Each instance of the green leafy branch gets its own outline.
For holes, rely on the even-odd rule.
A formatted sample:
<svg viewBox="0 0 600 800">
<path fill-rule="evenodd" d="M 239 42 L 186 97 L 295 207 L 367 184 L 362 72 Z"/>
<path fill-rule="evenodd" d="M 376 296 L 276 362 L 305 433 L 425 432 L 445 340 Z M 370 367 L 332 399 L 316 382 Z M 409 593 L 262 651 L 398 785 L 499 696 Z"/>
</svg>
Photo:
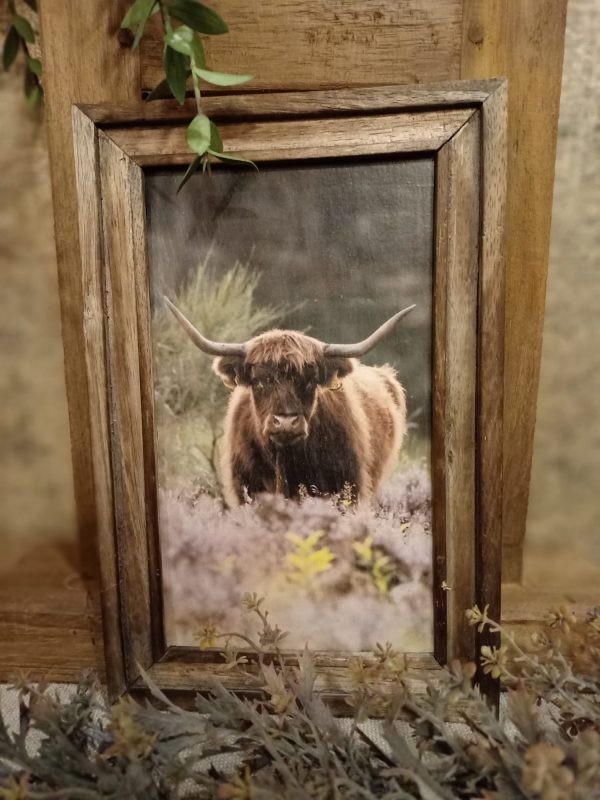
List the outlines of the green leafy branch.
<svg viewBox="0 0 600 800">
<path fill-rule="evenodd" d="M 170 94 L 182 105 L 185 100 L 188 81 L 191 77 L 197 112 L 188 126 L 186 133 L 187 144 L 196 156 L 189 166 L 178 188 L 178 192 L 199 168 L 204 172 L 209 166 L 211 157 L 224 161 L 255 165 L 247 159 L 224 152 L 223 142 L 218 127 L 203 111 L 202 104 L 201 81 L 220 87 L 240 85 L 252 79 L 251 75 L 242 75 L 219 72 L 208 68 L 203 44 L 200 34 L 210 36 L 228 33 L 228 27 L 222 18 L 212 9 L 196 0 L 135 0 L 127 12 L 121 24 L 122 29 L 130 29 L 133 35 L 132 47 L 136 48 L 140 44 L 147 22 L 153 14 L 160 13 L 164 32 L 163 63 L 166 77 L 149 96 L 149 100 L 160 98 Z"/>
<path fill-rule="evenodd" d="M 24 89 L 29 107 L 34 107 L 42 100 L 43 90 L 41 85 L 42 65 L 40 60 L 31 56 L 29 52 L 29 46 L 36 43 L 36 32 L 28 19 L 16 12 L 14 0 L 9 0 L 8 4 L 11 15 L 11 23 L 5 37 L 2 56 L 3 67 L 6 72 L 13 66 L 20 51 L 24 52 L 25 62 L 25 72 Z M 34 13 L 38 10 L 36 0 L 24 0 Z"/>
</svg>

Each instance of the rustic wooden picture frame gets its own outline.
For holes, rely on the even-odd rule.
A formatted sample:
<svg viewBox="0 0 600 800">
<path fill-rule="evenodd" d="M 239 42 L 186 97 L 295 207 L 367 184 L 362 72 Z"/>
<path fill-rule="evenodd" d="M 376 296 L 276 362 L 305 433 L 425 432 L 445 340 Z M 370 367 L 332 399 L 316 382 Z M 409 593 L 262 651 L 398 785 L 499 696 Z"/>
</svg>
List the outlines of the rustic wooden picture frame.
<svg viewBox="0 0 600 800">
<path fill-rule="evenodd" d="M 500 577 L 502 526 L 502 442 L 504 303 L 504 218 L 506 187 L 506 83 L 500 80 L 448 84 L 211 97 L 205 99 L 205 111 L 219 123 L 227 149 L 258 162 L 331 158 L 376 154 L 427 154 L 436 160 L 433 315 L 432 418 L 434 654 L 407 654 L 409 672 L 417 687 L 435 676 L 440 664 L 456 657 L 473 658 L 485 637 L 468 625 L 463 611 L 476 603 L 500 620 Z M 139 667 L 145 668 L 160 687 L 175 694 L 202 691 L 211 675 L 219 675 L 227 686 L 249 692 L 257 689 L 220 670 L 223 661 L 218 652 L 164 645 L 157 510 L 149 299 L 144 204 L 144 168 L 188 164 L 192 157 L 185 144 L 184 126 L 194 113 L 192 106 L 159 102 L 147 104 L 73 107 L 73 117 L 84 306 L 84 342 L 89 389 L 94 484 L 98 510 L 101 587 L 108 686 L 111 696 L 143 687 Z M 319 681 L 327 697 L 342 709 L 348 688 L 347 653 L 318 653 Z"/>
</svg>

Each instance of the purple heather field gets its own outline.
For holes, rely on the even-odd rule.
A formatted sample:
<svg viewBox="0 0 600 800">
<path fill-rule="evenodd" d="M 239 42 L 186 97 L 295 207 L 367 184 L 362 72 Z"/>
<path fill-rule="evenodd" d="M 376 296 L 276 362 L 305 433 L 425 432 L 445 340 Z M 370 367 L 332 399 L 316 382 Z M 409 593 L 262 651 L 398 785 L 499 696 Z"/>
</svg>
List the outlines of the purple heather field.
<svg viewBox="0 0 600 800">
<path fill-rule="evenodd" d="M 192 500 L 172 491 L 162 491 L 160 496 L 166 624 L 169 643 L 198 645 L 203 627 L 213 625 L 221 632 L 237 632 L 252 636 L 256 629 L 255 618 L 241 609 L 244 592 L 255 592 L 264 598 L 273 622 L 290 632 L 282 646 L 304 648 L 362 651 L 387 641 L 407 652 L 431 650 L 432 630 L 431 569 L 431 496 L 428 472 L 420 466 L 392 475 L 373 505 L 354 508 L 322 498 L 306 498 L 301 504 L 276 496 L 266 496 L 233 510 L 224 510 L 220 501 L 204 493 Z"/>
</svg>

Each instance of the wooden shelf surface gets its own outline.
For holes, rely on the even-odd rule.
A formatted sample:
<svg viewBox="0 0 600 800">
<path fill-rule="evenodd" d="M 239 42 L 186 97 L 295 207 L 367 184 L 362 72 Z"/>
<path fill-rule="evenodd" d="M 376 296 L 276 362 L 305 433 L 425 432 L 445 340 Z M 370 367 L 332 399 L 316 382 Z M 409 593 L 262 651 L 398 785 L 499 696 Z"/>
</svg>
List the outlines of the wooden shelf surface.
<svg viewBox="0 0 600 800">
<path fill-rule="evenodd" d="M 52 541 L 46 544 L 36 543 L 35 548 L 9 557 L 0 574 L 0 682 L 12 682 L 21 674 L 27 674 L 34 680 L 45 678 L 50 681 L 65 682 L 77 681 L 82 670 L 93 668 L 103 677 L 102 632 L 98 589 L 94 584 L 84 582 L 79 572 L 77 546 L 75 542 Z"/>
</svg>

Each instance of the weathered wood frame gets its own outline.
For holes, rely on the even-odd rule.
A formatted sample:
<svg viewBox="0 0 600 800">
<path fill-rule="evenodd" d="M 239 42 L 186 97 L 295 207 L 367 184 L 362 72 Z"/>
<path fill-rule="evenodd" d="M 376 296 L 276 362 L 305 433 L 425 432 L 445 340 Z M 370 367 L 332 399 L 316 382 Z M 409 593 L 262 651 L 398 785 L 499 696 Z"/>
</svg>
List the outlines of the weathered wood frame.
<svg viewBox="0 0 600 800">
<path fill-rule="evenodd" d="M 219 122 L 227 147 L 258 162 L 389 153 L 428 153 L 436 162 L 433 397 L 434 565 L 434 653 L 407 657 L 416 686 L 434 675 L 440 664 L 453 657 L 472 658 L 483 639 L 465 620 L 464 610 L 476 602 L 500 620 L 500 574 L 502 531 L 502 444 L 504 300 L 504 225 L 506 182 L 506 84 L 498 80 L 423 87 L 385 87 L 256 96 L 236 95 L 206 98 L 206 111 Z M 162 619 L 155 474 L 152 373 L 144 200 L 144 167 L 185 164 L 191 159 L 182 130 L 194 109 L 169 103 L 144 105 L 73 107 L 73 117 L 84 306 L 84 349 L 89 390 L 94 488 L 98 514 L 101 589 L 108 685 L 111 696 L 140 687 L 140 665 L 165 689 L 175 693 L 201 690 L 220 669 L 219 652 L 165 646 Z M 346 670 L 348 654 L 323 652 L 318 658 L 321 685 L 332 701 L 342 700 L 349 685 Z M 223 672 L 223 682 L 243 691 L 251 690 Z"/>
</svg>

